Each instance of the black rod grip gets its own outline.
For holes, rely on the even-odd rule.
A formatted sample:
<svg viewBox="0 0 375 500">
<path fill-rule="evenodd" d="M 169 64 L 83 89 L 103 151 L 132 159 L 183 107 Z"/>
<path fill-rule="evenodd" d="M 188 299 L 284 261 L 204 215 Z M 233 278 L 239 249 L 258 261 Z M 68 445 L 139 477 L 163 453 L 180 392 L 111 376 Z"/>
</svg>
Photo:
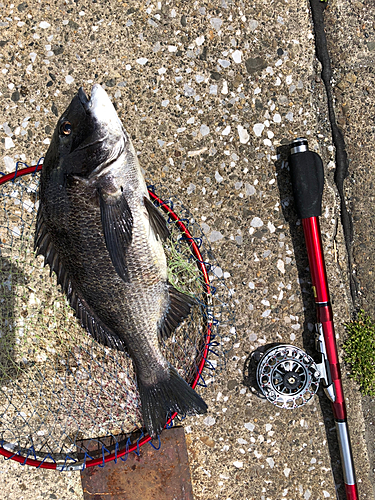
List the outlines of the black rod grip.
<svg viewBox="0 0 375 500">
<path fill-rule="evenodd" d="M 320 157 L 317 153 L 308 150 L 306 140 L 304 140 L 306 147 L 304 148 L 292 146 L 291 153 L 289 157 L 289 163 L 291 174 L 295 207 L 299 218 L 309 218 L 321 215 L 322 207 L 322 198 L 324 182 L 324 170 L 322 161 Z"/>
</svg>

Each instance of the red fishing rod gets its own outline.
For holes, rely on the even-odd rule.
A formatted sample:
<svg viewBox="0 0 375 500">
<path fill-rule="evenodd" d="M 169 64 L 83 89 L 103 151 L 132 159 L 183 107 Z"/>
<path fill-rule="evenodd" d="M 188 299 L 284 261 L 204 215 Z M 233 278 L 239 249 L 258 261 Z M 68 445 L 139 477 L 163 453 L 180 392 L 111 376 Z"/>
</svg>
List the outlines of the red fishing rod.
<svg viewBox="0 0 375 500">
<path fill-rule="evenodd" d="M 321 213 L 322 198 L 324 181 L 324 171 L 322 161 L 319 155 L 309 150 L 307 140 L 299 137 L 292 142 L 289 160 L 294 197 L 295 207 L 298 215 L 302 221 L 316 306 L 317 320 L 316 346 L 322 357 L 322 362 L 319 366 L 322 381 L 325 392 L 331 402 L 335 421 L 343 471 L 347 500 L 358 500 L 358 493 L 349 434 L 346 409 L 336 343 L 332 309 L 330 299 L 323 251 L 319 220 Z"/>
</svg>

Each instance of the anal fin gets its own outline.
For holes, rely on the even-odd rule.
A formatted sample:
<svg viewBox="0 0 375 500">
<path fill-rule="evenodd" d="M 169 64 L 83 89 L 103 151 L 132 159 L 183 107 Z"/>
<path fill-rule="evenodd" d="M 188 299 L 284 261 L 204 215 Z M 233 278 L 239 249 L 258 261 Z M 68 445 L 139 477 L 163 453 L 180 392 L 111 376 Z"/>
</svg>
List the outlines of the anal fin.
<svg viewBox="0 0 375 500">
<path fill-rule="evenodd" d="M 165 339 L 170 337 L 177 327 L 190 313 L 192 306 L 196 304 L 196 300 L 192 297 L 184 293 L 179 291 L 171 285 L 168 286 L 169 296 L 169 303 L 159 328 L 159 337 Z"/>
</svg>

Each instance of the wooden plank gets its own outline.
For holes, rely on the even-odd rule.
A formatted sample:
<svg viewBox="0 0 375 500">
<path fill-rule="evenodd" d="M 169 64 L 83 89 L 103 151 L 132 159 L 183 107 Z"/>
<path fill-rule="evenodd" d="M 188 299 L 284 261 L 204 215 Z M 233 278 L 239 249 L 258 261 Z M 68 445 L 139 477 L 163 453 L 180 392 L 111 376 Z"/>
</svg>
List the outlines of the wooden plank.
<svg viewBox="0 0 375 500">
<path fill-rule="evenodd" d="M 109 462 L 103 467 L 89 467 L 80 472 L 83 490 L 84 500 L 193 500 L 191 480 L 185 436 L 183 427 L 174 427 L 163 431 L 161 438 L 161 446 L 159 450 L 155 450 L 148 443 L 141 447 L 139 456 L 133 453 L 129 454 L 126 461 Z"/>
</svg>

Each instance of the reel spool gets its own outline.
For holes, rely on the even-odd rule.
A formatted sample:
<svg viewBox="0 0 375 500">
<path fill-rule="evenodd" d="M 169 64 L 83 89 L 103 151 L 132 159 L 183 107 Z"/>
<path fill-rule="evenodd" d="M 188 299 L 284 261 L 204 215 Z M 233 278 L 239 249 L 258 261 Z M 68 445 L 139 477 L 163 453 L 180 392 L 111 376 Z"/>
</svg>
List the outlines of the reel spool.
<svg viewBox="0 0 375 500">
<path fill-rule="evenodd" d="M 268 401 L 281 408 L 288 409 L 294 409 L 305 405 L 317 392 L 321 375 L 314 360 L 305 352 L 299 348 L 291 345 L 282 344 L 272 348 L 265 352 L 257 365 L 256 374 L 256 381 L 261 391 Z"/>
</svg>

